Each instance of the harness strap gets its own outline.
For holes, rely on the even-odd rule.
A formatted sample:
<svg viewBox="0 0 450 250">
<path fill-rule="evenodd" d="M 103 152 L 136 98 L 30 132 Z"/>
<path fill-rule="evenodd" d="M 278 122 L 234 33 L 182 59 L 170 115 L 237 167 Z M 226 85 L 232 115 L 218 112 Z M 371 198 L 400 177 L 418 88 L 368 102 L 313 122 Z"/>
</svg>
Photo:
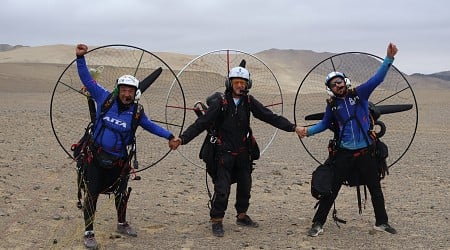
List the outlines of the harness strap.
<svg viewBox="0 0 450 250">
<path fill-rule="evenodd" d="M 337 217 L 337 212 L 335 204 L 335 201 L 333 204 L 333 212 L 332 216 L 334 221 L 338 228 L 340 228 L 340 227 L 338 223 L 341 223 L 346 224 L 346 220 L 341 219 Z"/>
<path fill-rule="evenodd" d="M 362 204 L 361 199 L 360 186 L 358 186 L 356 187 L 357 191 L 357 196 L 358 202 L 359 214 L 362 214 Z"/>
<path fill-rule="evenodd" d="M 365 184 L 364 186 L 364 210 L 366 208 L 367 194 L 367 188 Z"/>
<path fill-rule="evenodd" d="M 364 149 L 357 150 L 357 151 L 353 153 L 353 157 L 356 158 L 360 156 L 364 155 L 370 152 L 371 151 L 367 148 L 362 148 Z"/>
</svg>

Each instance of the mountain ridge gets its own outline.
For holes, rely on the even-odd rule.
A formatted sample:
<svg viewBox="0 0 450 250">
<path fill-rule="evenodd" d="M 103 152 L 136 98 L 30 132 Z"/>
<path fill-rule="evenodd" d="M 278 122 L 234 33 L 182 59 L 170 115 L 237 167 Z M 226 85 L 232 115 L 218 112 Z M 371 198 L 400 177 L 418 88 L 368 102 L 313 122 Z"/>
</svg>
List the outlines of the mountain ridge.
<svg viewBox="0 0 450 250">
<path fill-rule="evenodd" d="M 289 90 L 294 90 L 305 75 L 316 65 L 325 59 L 336 54 L 329 52 L 316 52 L 311 50 L 291 49 L 282 49 L 273 48 L 252 54 L 264 62 L 275 75 L 285 88 Z M 0 63 L 32 63 L 55 64 L 65 65 L 74 60 L 74 45 L 69 45 L 61 44 L 38 46 L 34 47 L 21 45 L 0 44 Z M 450 89 L 450 71 L 442 71 L 431 74 L 426 74 L 416 73 L 405 76 L 412 86 Z M 180 70 L 198 56 L 169 52 L 152 52 L 163 60 L 174 70 Z M 97 46 L 89 46 L 94 49 Z"/>
</svg>

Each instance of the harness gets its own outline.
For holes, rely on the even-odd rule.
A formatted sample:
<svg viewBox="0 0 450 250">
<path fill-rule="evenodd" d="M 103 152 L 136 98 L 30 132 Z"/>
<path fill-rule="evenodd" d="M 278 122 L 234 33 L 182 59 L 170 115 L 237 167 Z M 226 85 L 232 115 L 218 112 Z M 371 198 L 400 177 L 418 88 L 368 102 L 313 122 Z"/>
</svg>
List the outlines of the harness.
<svg viewBox="0 0 450 250">
<path fill-rule="evenodd" d="M 206 105 L 201 102 L 197 102 L 194 106 L 194 111 L 198 117 L 199 117 L 205 114 L 201 111 L 206 109 L 215 101 L 220 101 L 221 105 L 220 113 L 217 119 L 206 129 L 207 133 L 199 153 L 199 158 L 203 160 L 206 164 L 206 185 L 209 198 L 208 206 L 212 203 L 212 195 L 208 185 L 208 174 L 212 177 L 214 182 L 215 168 L 215 156 L 211 157 L 210 153 L 212 149 L 213 152 L 224 151 L 220 149 L 222 142 L 222 136 L 219 129 L 223 122 L 225 114 L 229 110 L 228 107 L 229 104 L 223 93 L 217 92 L 207 98 Z M 250 126 L 250 97 L 247 96 L 246 110 L 248 119 L 248 134 L 243 138 L 243 142 L 248 143 L 247 149 L 252 161 L 252 165 L 254 165 L 253 160 L 259 159 L 260 152 Z M 233 156 L 236 156 L 243 152 L 242 150 L 238 150 L 238 152 L 226 152 Z"/>
<path fill-rule="evenodd" d="M 221 111 L 218 117 L 207 129 L 208 136 L 209 138 L 209 142 L 214 143 L 217 145 L 222 145 L 222 136 L 219 129 L 222 124 L 224 120 L 224 115 L 227 113 L 229 104 L 223 93 L 217 92 L 216 93 L 207 98 L 207 104 L 209 107 L 211 103 L 218 98 L 220 98 L 221 106 Z M 250 104 L 251 100 L 250 96 L 246 96 L 247 100 L 245 106 L 246 113 L 248 120 L 248 131 L 246 135 L 242 140 L 248 144 L 247 150 L 251 156 L 255 147 L 252 147 L 252 143 L 257 143 L 253 135 L 252 130 L 250 126 Z M 238 150 L 237 152 L 233 152 L 229 151 L 230 155 L 236 156 L 243 152 L 242 150 Z M 195 106 L 199 103 L 204 110 L 206 107 L 202 102 L 197 102 Z M 204 114 L 203 113 L 199 113 L 198 108 L 195 108 L 198 117 Z M 252 160 L 259 160 L 259 150 L 258 152 L 258 157 L 252 157 Z"/>
<path fill-rule="evenodd" d="M 343 119 L 339 113 L 335 98 L 331 97 L 331 98 L 327 99 L 327 104 L 330 106 L 334 116 L 337 120 L 333 121 L 330 128 L 334 133 L 333 139 L 330 140 L 329 147 L 330 156 L 334 156 L 340 144 L 342 137 L 342 132 L 345 130 L 339 131 L 339 123 L 342 124 L 343 129 L 350 121 L 355 120 L 361 130 L 364 128 L 358 118 L 357 120 L 356 111 L 357 110 L 355 107 L 353 114 L 346 120 Z M 369 131 L 363 131 L 364 137 L 366 141 L 367 145 L 371 145 L 368 140 L 374 141 L 376 137 L 373 131 L 374 123 L 374 119 L 371 111 L 369 114 L 371 121 Z M 353 89 L 349 89 L 349 94 L 355 101 L 355 105 L 360 104 L 360 100 L 355 88 L 351 88 Z M 355 158 L 356 157 L 367 153 L 367 147 L 361 150 L 354 153 Z"/>
<path fill-rule="evenodd" d="M 338 121 L 334 121 L 332 125 L 332 129 L 334 133 L 334 137 L 330 142 L 328 148 L 330 157 L 334 157 L 337 151 L 338 150 L 343 150 L 338 148 L 341 141 L 342 135 L 339 131 L 339 127 L 338 122 L 342 123 L 342 127 L 345 127 L 348 122 L 355 119 L 358 126 L 362 131 L 363 127 L 360 120 L 356 117 L 356 107 L 355 107 L 353 115 L 349 117 L 346 121 L 343 120 L 338 111 L 336 102 L 334 98 L 330 98 L 326 100 L 330 106 L 334 116 Z M 375 113 L 371 110 L 369 110 L 370 124 L 369 131 L 363 131 L 364 138 L 368 146 L 368 147 L 356 151 L 352 151 L 353 159 L 369 153 L 375 156 L 375 146 L 378 139 L 376 134 L 373 129 L 376 123 L 375 121 L 380 115 Z M 353 89 L 349 89 L 349 94 L 355 101 L 355 105 L 360 104 L 360 100 L 355 88 L 351 88 Z M 359 213 L 360 215 L 362 212 L 362 206 L 360 185 L 356 186 L 358 203 Z M 364 196 L 366 202 L 367 200 L 367 192 L 366 185 L 362 185 L 364 186 Z M 373 143 L 368 143 L 370 139 Z M 349 185 L 349 184 L 344 182 L 344 185 Z M 365 201 L 364 206 L 365 208 Z"/>
<path fill-rule="evenodd" d="M 87 190 L 86 188 L 85 175 L 84 177 L 85 168 L 91 164 L 95 156 L 101 154 L 103 150 L 102 150 L 101 146 L 95 144 L 94 141 L 93 134 L 95 126 L 95 119 L 92 114 L 94 113 L 95 106 L 90 103 L 94 101 L 89 97 L 88 102 L 91 120 L 85 129 L 85 132 L 79 142 L 71 146 L 71 150 L 73 151 L 73 157 L 77 164 L 77 179 L 78 189 L 77 194 L 78 198 L 77 207 L 81 209 L 82 205 L 81 201 L 82 197 L 82 190 L 84 194 Z M 134 170 L 138 168 L 137 159 L 136 142 L 135 133 L 144 110 L 141 104 L 137 103 L 134 108 L 133 112 L 133 116 L 131 124 L 132 141 L 126 157 L 112 160 L 109 164 L 113 167 L 122 167 L 122 172 L 121 176 L 111 187 L 107 188 L 105 194 L 108 194 L 121 192 L 125 192 L 125 198 L 127 198 L 131 190 L 130 187 L 127 193 L 125 190 L 117 190 L 122 186 L 121 182 L 129 180 L 125 177 L 131 172 L 134 176 Z M 117 97 L 118 96 L 111 92 L 102 105 L 99 117 L 99 121 L 101 122 L 101 118 L 105 115 L 112 106 Z M 112 190 L 113 186 L 117 186 L 116 190 Z M 133 165 L 131 165 L 131 161 L 134 157 Z"/>
</svg>

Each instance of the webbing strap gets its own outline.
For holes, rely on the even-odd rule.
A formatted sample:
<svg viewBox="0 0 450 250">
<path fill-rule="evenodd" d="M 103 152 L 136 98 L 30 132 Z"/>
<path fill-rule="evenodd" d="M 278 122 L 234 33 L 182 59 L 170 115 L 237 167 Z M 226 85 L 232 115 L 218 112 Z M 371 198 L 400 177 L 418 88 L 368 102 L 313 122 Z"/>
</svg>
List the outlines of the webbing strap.
<svg viewBox="0 0 450 250">
<path fill-rule="evenodd" d="M 361 199 L 360 186 L 358 186 L 356 187 L 357 191 L 357 196 L 358 202 L 359 214 L 362 214 L 362 203 Z"/>
<path fill-rule="evenodd" d="M 346 220 L 341 219 L 337 217 L 337 211 L 335 205 L 335 201 L 333 204 L 333 214 L 332 216 L 334 221 L 338 228 L 340 228 L 339 224 L 337 223 L 341 223 L 346 224 Z"/>
</svg>

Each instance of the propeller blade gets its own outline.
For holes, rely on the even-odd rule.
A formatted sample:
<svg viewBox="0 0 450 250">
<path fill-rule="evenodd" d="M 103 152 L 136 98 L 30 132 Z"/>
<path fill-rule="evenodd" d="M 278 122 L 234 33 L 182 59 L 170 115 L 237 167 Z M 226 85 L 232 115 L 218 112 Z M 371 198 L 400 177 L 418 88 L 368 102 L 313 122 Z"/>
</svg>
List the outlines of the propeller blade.
<svg viewBox="0 0 450 250">
<path fill-rule="evenodd" d="M 159 77 L 162 72 L 162 68 L 160 67 L 158 68 L 144 79 L 139 83 L 139 88 L 142 95 L 145 91 L 145 90 L 149 88 L 155 80 Z"/>
<path fill-rule="evenodd" d="M 245 68 L 246 66 L 246 60 L 244 59 L 243 58 L 239 65 L 241 67 Z"/>
<path fill-rule="evenodd" d="M 406 111 L 412 109 L 413 105 L 411 104 L 398 104 L 396 105 L 378 105 L 373 107 L 380 115 L 383 114 L 387 114 L 401 112 Z M 305 120 L 319 120 L 323 119 L 324 115 L 324 111 L 320 113 L 316 113 L 305 116 Z"/>
<path fill-rule="evenodd" d="M 324 116 L 324 112 L 319 113 L 312 114 L 305 116 L 305 120 L 322 120 Z"/>
<path fill-rule="evenodd" d="M 411 104 L 398 104 L 396 105 L 381 105 L 375 106 L 375 110 L 376 108 L 380 113 L 381 114 L 387 114 L 401 112 L 406 111 L 412 109 L 413 105 Z"/>
</svg>

